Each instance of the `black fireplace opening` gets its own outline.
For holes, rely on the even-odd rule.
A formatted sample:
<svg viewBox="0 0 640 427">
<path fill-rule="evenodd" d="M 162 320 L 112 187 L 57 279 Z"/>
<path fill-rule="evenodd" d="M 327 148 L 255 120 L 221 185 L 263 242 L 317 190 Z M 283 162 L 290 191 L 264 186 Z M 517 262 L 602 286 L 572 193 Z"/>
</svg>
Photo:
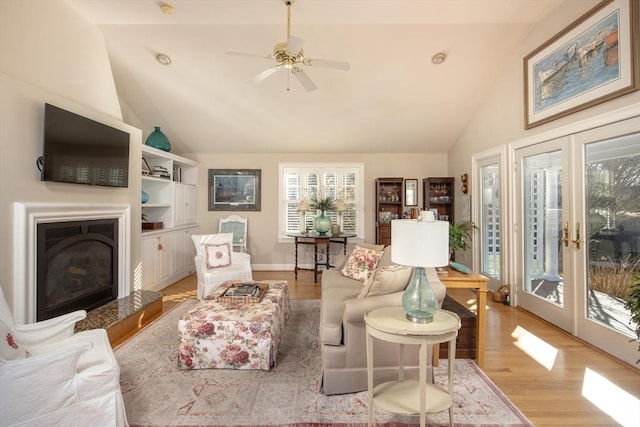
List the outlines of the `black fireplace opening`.
<svg viewBox="0 0 640 427">
<path fill-rule="evenodd" d="M 37 224 L 37 280 L 36 303 L 37 321 L 44 320 L 80 309 L 89 311 L 116 299 L 118 294 L 118 218 L 106 219 L 43 223 Z"/>
</svg>

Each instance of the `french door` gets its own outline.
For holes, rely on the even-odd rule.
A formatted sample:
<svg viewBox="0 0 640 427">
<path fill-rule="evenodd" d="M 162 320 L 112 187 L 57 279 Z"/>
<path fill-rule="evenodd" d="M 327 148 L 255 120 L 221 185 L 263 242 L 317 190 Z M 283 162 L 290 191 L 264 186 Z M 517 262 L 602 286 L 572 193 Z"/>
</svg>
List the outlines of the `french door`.
<svg viewBox="0 0 640 427">
<path fill-rule="evenodd" d="M 517 235 L 519 252 L 518 273 L 518 305 L 578 337 L 631 364 L 637 360 L 637 345 L 629 340 L 634 337 L 635 325 L 629 324 L 630 314 L 624 307 L 630 285 L 640 278 L 640 122 L 636 118 L 516 150 Z"/>
</svg>

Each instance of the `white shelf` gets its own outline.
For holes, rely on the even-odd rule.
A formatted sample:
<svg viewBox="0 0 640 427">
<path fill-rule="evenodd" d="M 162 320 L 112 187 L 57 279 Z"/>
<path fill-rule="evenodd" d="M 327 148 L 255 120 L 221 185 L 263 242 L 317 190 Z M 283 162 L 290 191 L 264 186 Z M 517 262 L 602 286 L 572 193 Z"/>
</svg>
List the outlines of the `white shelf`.
<svg viewBox="0 0 640 427">
<path fill-rule="evenodd" d="M 392 381 L 381 384 L 374 388 L 374 402 L 381 407 L 391 412 L 405 414 L 419 414 L 420 408 L 420 385 L 418 381 L 406 380 L 402 381 Z M 436 385 L 426 384 L 425 411 L 429 413 L 443 411 L 449 409 L 453 402 L 452 397 L 443 387 Z"/>
<path fill-rule="evenodd" d="M 156 167 L 162 167 L 170 174 L 171 178 L 163 178 L 144 175 L 141 176 L 142 190 L 148 194 L 148 202 L 141 205 L 144 214 L 149 222 L 162 222 L 164 231 L 187 224 L 196 225 L 195 210 L 195 199 L 198 174 L 198 163 L 192 160 L 145 145 L 142 145 L 142 155 L 152 171 Z"/>
</svg>

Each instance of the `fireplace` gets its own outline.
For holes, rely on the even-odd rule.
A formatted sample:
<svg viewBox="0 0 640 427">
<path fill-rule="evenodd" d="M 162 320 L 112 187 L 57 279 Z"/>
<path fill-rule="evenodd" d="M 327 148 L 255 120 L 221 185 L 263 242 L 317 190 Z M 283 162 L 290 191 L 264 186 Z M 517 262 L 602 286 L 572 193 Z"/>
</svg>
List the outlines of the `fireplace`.
<svg viewBox="0 0 640 427">
<path fill-rule="evenodd" d="M 36 308 L 38 321 L 48 319 L 80 309 L 89 311 L 117 298 L 118 292 L 118 220 L 112 219 L 42 223 L 37 225 L 37 280 L 36 293 L 37 299 Z"/>
<path fill-rule="evenodd" d="M 13 311 L 17 323 L 30 323 L 65 312 L 80 308 L 88 311 L 113 299 L 129 296 L 132 289 L 140 289 L 138 266 L 135 275 L 131 276 L 131 206 L 127 204 L 15 202 L 14 207 L 14 230 Z M 48 305 L 47 314 L 41 314 L 41 308 Z M 44 245 L 40 244 L 40 234 L 44 235 L 43 239 Z M 38 293 L 42 284 L 46 290 Z M 54 284 L 61 281 L 61 286 L 56 288 Z"/>
</svg>

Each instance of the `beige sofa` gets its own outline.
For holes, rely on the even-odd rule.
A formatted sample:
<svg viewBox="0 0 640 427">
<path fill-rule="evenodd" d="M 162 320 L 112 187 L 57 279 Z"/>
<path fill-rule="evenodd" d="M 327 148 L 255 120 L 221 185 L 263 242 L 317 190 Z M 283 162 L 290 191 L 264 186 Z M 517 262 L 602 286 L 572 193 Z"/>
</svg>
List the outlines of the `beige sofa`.
<svg viewBox="0 0 640 427">
<path fill-rule="evenodd" d="M 379 288 L 376 295 L 360 297 L 363 287 L 363 282 L 342 275 L 341 270 L 348 256 L 336 256 L 334 269 L 323 271 L 321 285 L 321 301 L 320 334 L 322 367 L 321 390 L 326 395 L 360 392 L 367 389 L 366 339 L 364 316 L 367 312 L 380 307 L 402 305 L 402 290 L 410 278 L 411 269 L 407 267 L 394 266 L 391 260 L 391 247 L 387 246 L 377 266 L 377 276 L 387 281 L 402 283 L 399 289 L 385 294 L 386 285 Z M 374 384 L 398 378 L 399 353 L 398 345 L 374 339 Z M 405 378 L 418 378 L 418 346 L 406 346 L 405 351 Z M 446 289 L 433 268 L 426 268 L 427 276 L 436 294 L 440 307 L 446 293 Z M 374 245 L 359 245 L 370 247 Z M 433 354 L 429 349 L 428 354 Z"/>
</svg>

